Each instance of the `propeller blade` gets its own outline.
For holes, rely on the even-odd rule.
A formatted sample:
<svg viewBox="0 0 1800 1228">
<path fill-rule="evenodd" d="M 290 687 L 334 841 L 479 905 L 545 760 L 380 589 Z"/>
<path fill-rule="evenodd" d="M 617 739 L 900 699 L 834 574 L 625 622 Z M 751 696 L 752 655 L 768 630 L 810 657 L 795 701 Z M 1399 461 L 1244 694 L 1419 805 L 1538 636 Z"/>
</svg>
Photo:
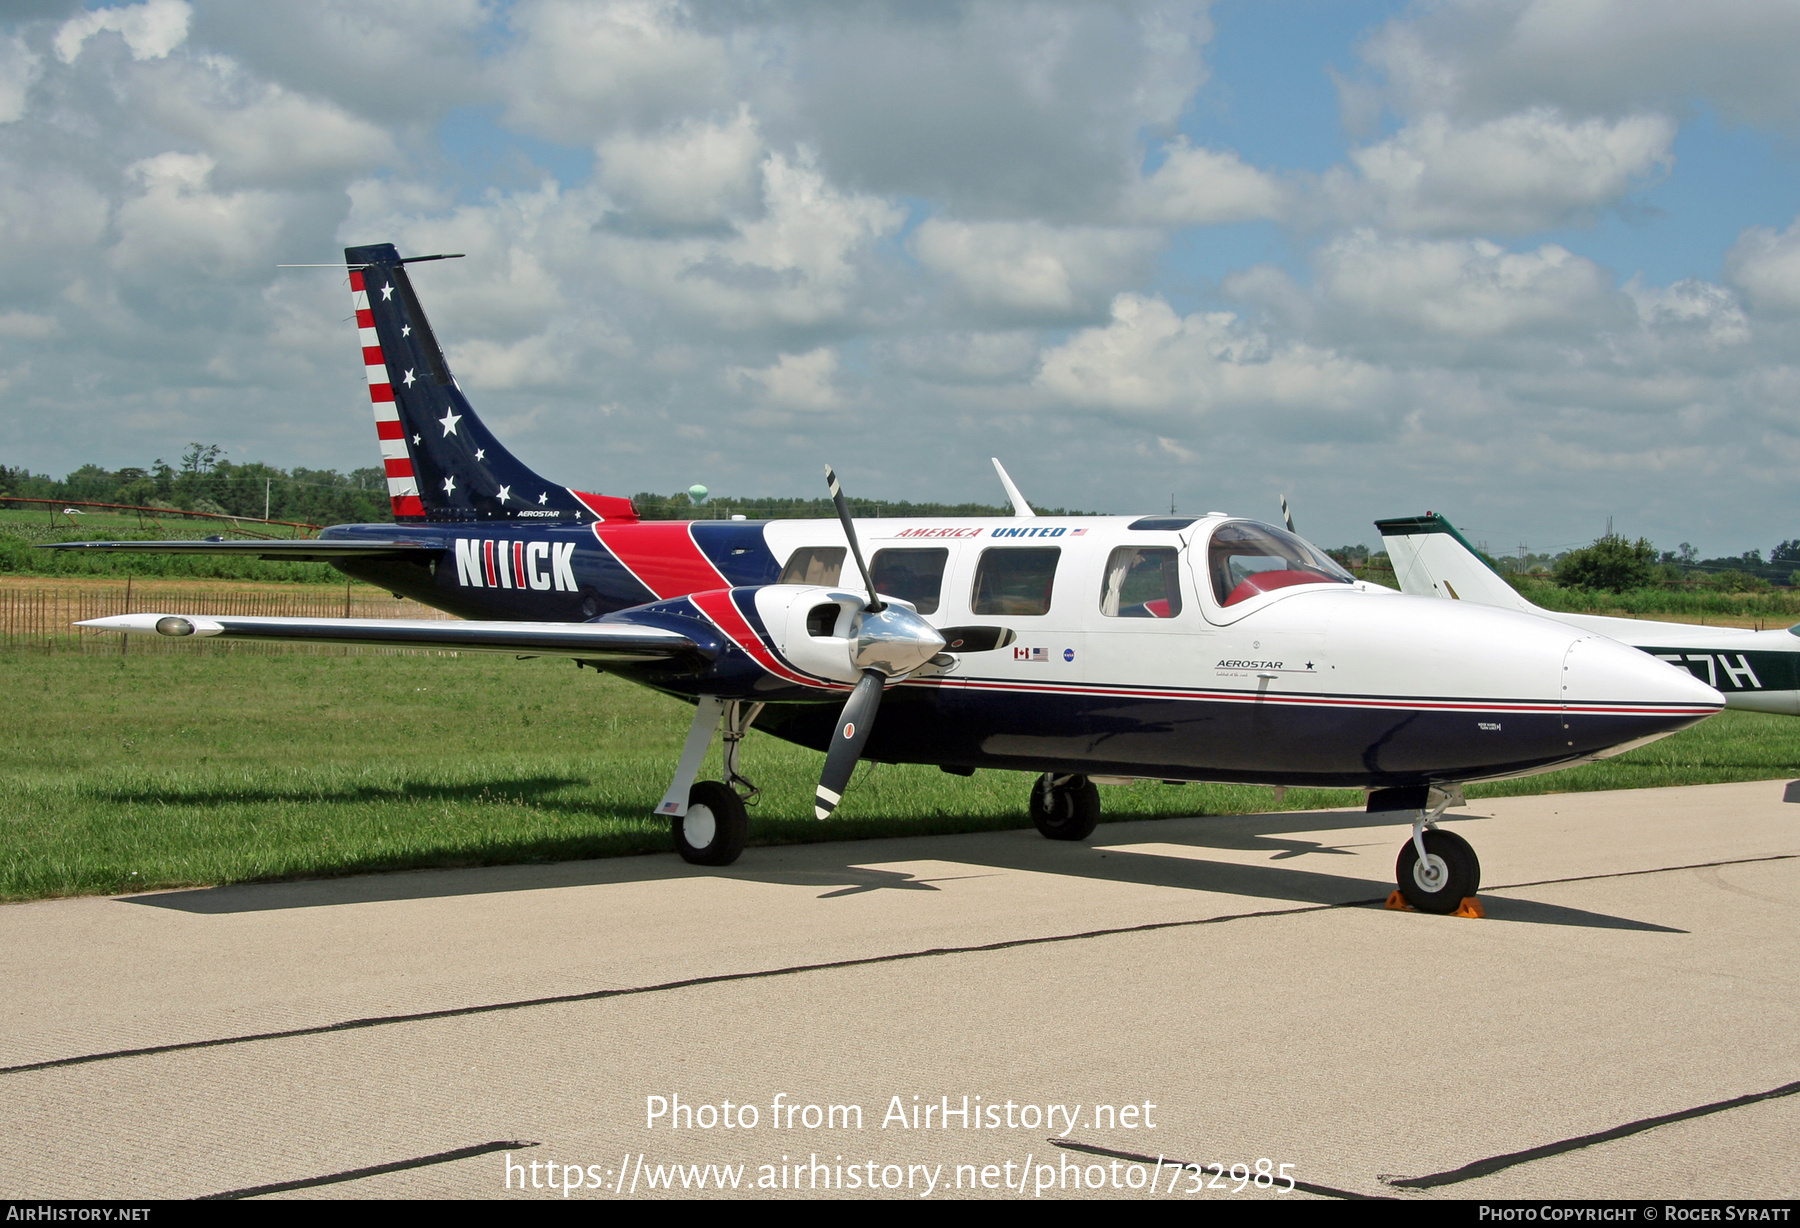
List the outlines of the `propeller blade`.
<svg viewBox="0 0 1800 1228">
<path fill-rule="evenodd" d="M 865 609 L 869 613 L 877 613 L 886 608 L 886 604 L 879 599 L 871 573 L 864 559 L 847 504 L 842 492 L 841 485 L 832 467 L 828 464 L 824 467 L 833 501 L 870 599 Z"/>
<path fill-rule="evenodd" d="M 944 638 L 946 651 L 963 653 L 989 651 L 1008 646 L 1016 640 L 1016 633 L 1010 628 L 978 625 L 944 628 L 938 632 Z"/>
<path fill-rule="evenodd" d="M 854 688 L 842 711 L 828 751 L 815 802 L 815 817 L 820 820 L 829 818 L 841 799 L 874 723 L 886 678 L 879 670 L 868 669 Z"/>
</svg>

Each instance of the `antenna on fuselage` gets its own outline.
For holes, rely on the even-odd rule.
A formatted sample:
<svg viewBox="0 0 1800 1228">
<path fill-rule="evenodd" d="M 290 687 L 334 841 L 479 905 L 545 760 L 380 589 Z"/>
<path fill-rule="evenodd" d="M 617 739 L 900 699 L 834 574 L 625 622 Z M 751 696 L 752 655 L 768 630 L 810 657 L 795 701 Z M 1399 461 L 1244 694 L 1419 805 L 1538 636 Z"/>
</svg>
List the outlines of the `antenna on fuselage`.
<svg viewBox="0 0 1800 1228">
<path fill-rule="evenodd" d="M 1017 517 L 1034 517 L 1036 514 L 1012 480 L 998 458 L 990 458 L 993 465 L 1013 507 L 1013 514 Z"/>
<path fill-rule="evenodd" d="M 1292 515 L 1285 495 L 1280 495 L 1280 504 L 1285 526 L 1290 533 L 1297 533 Z"/>
</svg>

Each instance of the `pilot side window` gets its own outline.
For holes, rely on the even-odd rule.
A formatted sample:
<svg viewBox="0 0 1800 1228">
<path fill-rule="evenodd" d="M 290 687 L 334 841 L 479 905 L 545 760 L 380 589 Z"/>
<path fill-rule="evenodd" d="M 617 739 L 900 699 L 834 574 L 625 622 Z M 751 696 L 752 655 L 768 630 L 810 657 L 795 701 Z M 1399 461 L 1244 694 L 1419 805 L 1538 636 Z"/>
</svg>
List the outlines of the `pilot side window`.
<svg viewBox="0 0 1800 1228">
<path fill-rule="evenodd" d="M 1182 612 L 1177 550 L 1169 547 L 1122 547 L 1114 550 L 1108 560 L 1101 600 L 1101 613 L 1109 617 L 1152 618 L 1173 618 Z"/>
<path fill-rule="evenodd" d="M 800 584 L 834 586 L 840 584 L 840 575 L 846 552 L 845 547 L 801 547 L 790 556 L 778 580 L 779 584 Z"/>
<path fill-rule="evenodd" d="M 945 548 L 929 549 L 885 549 L 877 552 L 871 562 L 871 572 L 878 592 L 910 602 L 920 614 L 934 614 L 939 606 L 942 579 L 949 553 Z"/>
<path fill-rule="evenodd" d="M 1060 548 L 997 548 L 984 551 L 977 569 L 972 596 L 973 613 L 977 615 L 1041 615 L 1049 613 L 1056 569 L 1060 553 Z"/>
</svg>

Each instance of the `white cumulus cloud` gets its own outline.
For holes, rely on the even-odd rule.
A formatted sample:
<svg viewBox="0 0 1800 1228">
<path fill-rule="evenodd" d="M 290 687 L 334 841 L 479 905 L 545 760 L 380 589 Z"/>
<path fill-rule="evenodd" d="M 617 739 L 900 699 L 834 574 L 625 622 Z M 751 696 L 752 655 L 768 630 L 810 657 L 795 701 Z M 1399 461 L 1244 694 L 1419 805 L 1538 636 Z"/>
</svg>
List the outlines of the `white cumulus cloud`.
<svg viewBox="0 0 1800 1228">
<path fill-rule="evenodd" d="M 256 262 L 267 262 L 283 219 L 268 193 L 250 191 L 222 194 L 211 191 L 210 178 L 216 162 L 208 155 L 167 152 L 134 163 L 126 173 L 143 186 L 141 193 L 122 204 L 115 215 L 121 241 L 112 249 L 112 260 L 119 269 L 132 270 L 174 266 L 235 270 Z"/>
<path fill-rule="evenodd" d="M 1754 227 L 1744 231 L 1726 256 L 1726 267 L 1731 281 L 1743 291 L 1756 309 L 1773 313 L 1800 312 L 1800 217 L 1783 232 L 1766 227 Z"/>
<path fill-rule="evenodd" d="M 1354 172 L 1339 167 L 1325 177 L 1324 191 L 1341 216 L 1366 219 L 1405 232 L 1519 234 L 1582 221 L 1615 202 L 1649 176 L 1671 166 L 1675 123 L 1661 114 L 1635 114 L 1610 122 L 1597 118 L 1570 120 L 1548 107 L 1535 108 L 1473 125 L 1458 124 L 1443 114 L 1426 114 L 1388 139 L 1350 152 Z"/>
<path fill-rule="evenodd" d="M 1114 299 L 1110 324 L 1081 332 L 1045 353 L 1034 386 L 1052 399 L 1070 405 L 1111 409 L 1126 415 L 1182 415 L 1197 417 L 1230 411 L 1297 410 L 1312 415 L 1372 408 L 1394 381 L 1389 371 L 1292 340 L 1280 343 L 1242 324 L 1233 313 L 1217 312 L 1180 316 L 1161 298 L 1128 293 Z"/>
<path fill-rule="evenodd" d="M 1057 227 L 1038 222 L 964 222 L 932 217 L 915 229 L 910 245 L 922 264 L 952 281 L 977 305 L 1001 308 L 1026 315 L 1055 316 L 1094 310 L 1111 292 L 1137 278 L 1162 238 L 1147 229 L 1096 227 Z"/>
<path fill-rule="evenodd" d="M 1178 226 L 1201 225 L 1279 216 L 1283 212 L 1287 193 L 1277 179 L 1244 163 L 1235 152 L 1194 148 L 1184 136 L 1167 146 L 1165 161 L 1157 170 L 1134 185 L 1128 200 L 1128 211 L 1142 220 Z"/>
<path fill-rule="evenodd" d="M 1593 262 L 1551 243 L 1531 252 L 1513 253 L 1488 240 L 1386 240 L 1365 229 L 1331 240 L 1315 256 L 1318 293 L 1330 303 L 1363 321 L 1390 328 L 1396 323 L 1423 333 L 1469 339 L 1548 329 L 1585 331 L 1606 318 L 1616 294 L 1611 276 Z"/>
<path fill-rule="evenodd" d="M 736 367 L 728 369 L 726 377 L 729 384 L 754 396 L 759 402 L 772 409 L 811 411 L 825 411 L 841 407 L 846 399 L 835 384 L 840 362 L 837 353 L 829 347 L 822 347 L 804 354 L 780 354 L 776 363 L 759 369 Z"/>
<path fill-rule="evenodd" d="M 16 36 L 0 40 L 0 124 L 7 124 L 19 119 L 25 114 L 29 92 L 41 73 L 41 60 L 32 53 L 24 42 Z"/>
<path fill-rule="evenodd" d="M 186 40 L 192 15 L 192 7 L 183 0 L 147 0 L 142 4 L 92 10 L 67 21 L 57 32 L 53 44 L 59 58 L 65 63 L 72 63 L 79 55 L 87 40 L 102 31 L 117 32 L 122 36 L 133 59 L 140 61 L 165 58 Z"/>
<path fill-rule="evenodd" d="M 667 131 L 650 136 L 621 132 L 599 143 L 599 182 L 612 196 L 653 222 L 693 225 L 717 222 L 756 203 L 758 167 L 763 154 L 762 139 L 747 107 L 740 107 L 734 119 L 721 123 L 689 119 Z"/>
</svg>

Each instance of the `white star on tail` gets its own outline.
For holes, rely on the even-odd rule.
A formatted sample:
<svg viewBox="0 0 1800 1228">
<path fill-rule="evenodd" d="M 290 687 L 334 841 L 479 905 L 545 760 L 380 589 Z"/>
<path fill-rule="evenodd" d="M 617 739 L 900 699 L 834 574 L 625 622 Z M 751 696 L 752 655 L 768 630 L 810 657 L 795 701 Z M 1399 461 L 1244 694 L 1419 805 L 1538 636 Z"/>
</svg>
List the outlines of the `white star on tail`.
<svg viewBox="0 0 1800 1228">
<path fill-rule="evenodd" d="M 475 453 L 475 458 L 478 462 L 485 460 L 485 449 L 478 448 Z"/>
<path fill-rule="evenodd" d="M 405 374 L 402 382 L 405 387 L 410 388 L 415 381 L 415 374 L 413 369 L 409 369 Z"/>
<path fill-rule="evenodd" d="M 547 504 L 548 498 L 548 493 L 546 492 L 540 494 L 538 502 L 541 505 Z"/>
<path fill-rule="evenodd" d="M 383 301 L 390 301 L 393 289 L 391 283 L 383 286 L 382 295 Z"/>
<path fill-rule="evenodd" d="M 445 417 L 438 420 L 443 427 L 445 436 L 457 433 L 457 424 L 460 420 L 461 415 L 457 415 L 451 410 L 447 410 Z"/>
<path fill-rule="evenodd" d="M 403 338 L 410 335 L 410 324 L 403 325 L 402 334 Z"/>
<path fill-rule="evenodd" d="M 444 484 L 444 493 L 448 494 L 453 492 L 455 488 L 453 477 L 446 477 Z"/>
<path fill-rule="evenodd" d="M 499 488 L 498 499 L 502 504 L 506 503 L 510 497 L 510 486 L 502 486 Z"/>
<path fill-rule="evenodd" d="M 413 443 L 416 445 L 422 442 L 422 437 L 418 434 L 413 435 Z"/>
</svg>

